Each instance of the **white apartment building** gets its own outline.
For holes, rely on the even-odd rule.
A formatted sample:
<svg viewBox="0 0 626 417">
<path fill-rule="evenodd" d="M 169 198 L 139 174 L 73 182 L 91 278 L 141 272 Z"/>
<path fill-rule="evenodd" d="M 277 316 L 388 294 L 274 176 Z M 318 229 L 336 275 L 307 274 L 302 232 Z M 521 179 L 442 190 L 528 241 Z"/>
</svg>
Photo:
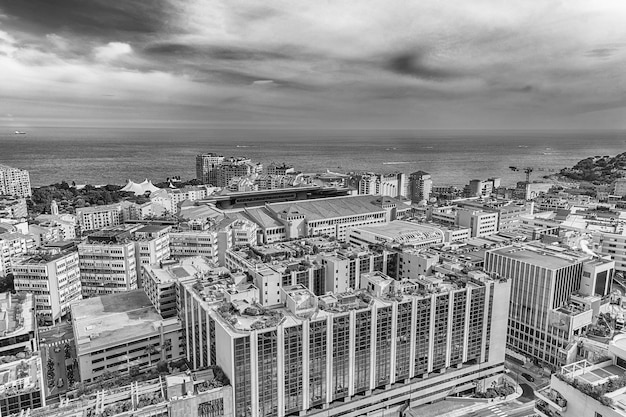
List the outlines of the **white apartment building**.
<svg viewBox="0 0 626 417">
<path fill-rule="evenodd" d="M 593 235 L 594 249 L 595 247 L 602 256 L 610 256 L 611 259 L 615 261 L 615 270 L 626 274 L 626 235 L 607 233 L 596 233 Z"/>
<path fill-rule="evenodd" d="M 30 292 L 34 294 L 36 314 L 43 317 L 49 323 L 59 320 L 69 312 L 71 303 L 82 299 L 79 263 L 79 254 L 75 251 L 43 251 L 36 254 L 17 259 L 13 265 L 14 283 L 16 291 Z"/>
<path fill-rule="evenodd" d="M 135 242 L 127 237 L 119 237 L 114 234 L 107 236 L 104 231 L 90 236 L 86 241 L 78 245 L 81 276 L 81 281 L 83 297 L 87 297 L 124 292 L 138 288 L 137 277 L 137 269 L 135 249 Z"/>
<path fill-rule="evenodd" d="M 10 167 L 6 165 L 0 164 L 0 195 L 8 195 L 26 198 L 30 197 L 32 194 L 29 173 L 28 171 Z"/>
<path fill-rule="evenodd" d="M 225 253 L 232 245 L 231 230 L 220 231 L 210 230 L 198 231 L 188 231 L 174 232 L 170 233 L 170 249 L 171 257 L 179 259 L 180 258 L 196 256 L 203 256 L 207 258 L 212 262 L 223 265 L 223 258 Z"/>
<path fill-rule="evenodd" d="M 142 278 L 142 265 L 146 266 L 159 263 L 170 258 L 170 237 L 169 233 L 172 227 L 168 226 L 149 225 L 139 228 L 133 232 L 133 237 L 135 244 L 136 267 L 138 276 L 138 284 L 141 288 Z"/>
<path fill-rule="evenodd" d="M 108 205 L 87 207 L 76 209 L 76 215 L 78 223 L 82 232 L 97 230 L 107 227 L 119 225 L 123 223 L 123 208 L 121 203 Z"/>
<path fill-rule="evenodd" d="M 457 224 L 462 227 L 470 228 L 472 237 L 481 237 L 495 234 L 498 230 L 498 212 L 486 212 L 481 210 L 467 209 L 457 209 Z"/>
<path fill-rule="evenodd" d="M 12 272 L 12 263 L 15 258 L 26 253 L 31 249 L 35 247 L 35 242 L 32 237 L 18 233 L 2 233 L 0 236 L 0 276 L 4 276 L 7 274 Z"/>
</svg>

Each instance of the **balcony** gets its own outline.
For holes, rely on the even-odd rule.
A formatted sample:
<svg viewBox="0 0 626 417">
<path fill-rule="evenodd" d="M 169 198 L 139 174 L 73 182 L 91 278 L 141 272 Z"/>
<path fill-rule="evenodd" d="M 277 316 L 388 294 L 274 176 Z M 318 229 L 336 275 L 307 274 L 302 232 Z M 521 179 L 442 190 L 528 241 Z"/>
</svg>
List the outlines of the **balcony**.
<svg viewBox="0 0 626 417">
<path fill-rule="evenodd" d="M 548 404 L 544 401 L 540 400 L 537 400 L 534 407 L 533 411 L 537 414 L 542 417 L 562 417 L 562 416 L 558 411 L 552 410 Z"/>
<path fill-rule="evenodd" d="M 540 390 L 534 391 L 535 395 L 538 399 L 543 401 L 553 408 L 559 412 L 565 412 L 567 408 L 567 402 L 562 396 L 559 392 L 549 387 Z"/>
</svg>

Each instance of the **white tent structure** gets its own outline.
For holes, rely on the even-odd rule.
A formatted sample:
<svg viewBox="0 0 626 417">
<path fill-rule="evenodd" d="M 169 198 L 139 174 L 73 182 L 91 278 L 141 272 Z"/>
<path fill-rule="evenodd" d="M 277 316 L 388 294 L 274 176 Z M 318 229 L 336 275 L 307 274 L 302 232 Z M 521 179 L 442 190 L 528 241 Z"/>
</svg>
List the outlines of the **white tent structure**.
<svg viewBox="0 0 626 417">
<path fill-rule="evenodd" d="M 141 183 L 136 183 L 129 179 L 127 183 L 120 191 L 128 192 L 132 192 L 136 195 L 142 195 L 148 192 L 152 193 L 161 189 L 152 184 L 152 182 L 147 179 Z"/>
</svg>

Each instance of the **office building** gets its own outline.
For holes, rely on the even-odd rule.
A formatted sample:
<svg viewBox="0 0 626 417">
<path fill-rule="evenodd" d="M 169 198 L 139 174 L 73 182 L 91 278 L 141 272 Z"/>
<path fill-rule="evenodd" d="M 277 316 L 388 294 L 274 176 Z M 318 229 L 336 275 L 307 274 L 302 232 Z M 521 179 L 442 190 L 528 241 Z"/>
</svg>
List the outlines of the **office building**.
<svg viewBox="0 0 626 417">
<path fill-rule="evenodd" d="M 79 227 L 80 227 L 82 233 L 97 230 L 107 227 L 120 225 L 123 221 L 123 208 L 121 203 L 116 204 L 97 206 L 78 208 L 76 210 L 76 215 Z"/>
<path fill-rule="evenodd" d="M 10 167 L 6 165 L 0 164 L 0 195 L 6 195 L 24 198 L 30 197 L 32 193 L 31 188 L 30 179 L 28 171 Z"/>
<path fill-rule="evenodd" d="M 210 262 L 207 258 L 199 256 L 181 259 L 165 261 L 150 265 L 142 265 L 143 275 L 143 289 L 152 303 L 158 313 L 165 319 L 177 316 L 176 293 L 176 287 L 178 282 L 189 280 L 195 280 L 198 275 L 206 274 L 214 270 L 215 264 Z"/>
<path fill-rule="evenodd" d="M 82 292 L 78 252 L 74 249 L 67 251 L 47 250 L 17 259 L 13 266 L 14 282 L 15 290 L 34 293 L 36 313 L 38 317 L 50 324 L 59 321 L 69 312 L 70 304 L 82 299 Z"/>
<path fill-rule="evenodd" d="M 76 238 L 76 231 L 77 221 L 75 216 L 70 214 L 60 214 L 43 214 L 39 215 L 35 218 L 35 222 L 46 227 L 52 227 L 60 230 L 58 233 L 61 239 L 59 240 L 71 240 Z"/>
<path fill-rule="evenodd" d="M 215 186 L 217 183 L 217 167 L 221 165 L 224 160 L 223 156 L 212 153 L 204 153 L 196 156 L 196 178 L 204 184 L 211 184 Z"/>
<path fill-rule="evenodd" d="M 202 256 L 217 264 L 224 264 L 220 260 L 228 249 L 232 246 L 232 232 L 228 230 L 219 231 L 215 230 L 202 230 L 200 231 L 192 230 L 190 231 L 171 232 L 170 237 L 170 249 L 172 258 L 178 259 L 188 257 Z"/>
<path fill-rule="evenodd" d="M 180 346 L 180 325 L 175 318 L 163 319 L 154 308 L 143 290 L 135 290 L 123 293 L 96 297 L 79 301 L 71 305 L 72 323 L 81 381 L 89 382 L 107 372 L 122 373 L 128 372 L 131 368 L 138 369 L 154 366 L 160 361 L 179 359 L 184 353 Z"/>
<path fill-rule="evenodd" d="M 0 195 L 0 218 L 22 219 L 28 217 L 28 214 L 26 201 L 24 198 L 5 195 Z"/>
<path fill-rule="evenodd" d="M 462 208 L 457 210 L 457 225 L 463 227 L 470 228 L 472 237 L 484 237 L 498 232 L 498 212 L 489 212 L 481 210 L 471 209 L 466 209 Z"/>
<path fill-rule="evenodd" d="M 92 234 L 83 242 L 78 245 L 82 292 L 83 297 L 87 297 L 124 292 L 138 288 L 137 277 L 136 249 L 135 242 L 131 239 L 133 230 L 138 226 L 120 226 L 112 228 L 108 228 Z"/>
<path fill-rule="evenodd" d="M 592 321 L 593 313 L 592 309 L 598 309 L 601 303 L 608 303 L 608 292 L 614 271 L 614 262 L 592 257 L 587 253 L 570 251 L 560 247 L 532 243 L 532 244 L 509 246 L 487 251 L 485 258 L 485 271 L 511 280 L 512 284 L 507 345 L 512 357 L 530 358 L 552 368 L 566 364 L 571 359 L 572 349 L 576 350 L 576 345 L 571 343 L 574 336 L 580 334 Z"/>
<path fill-rule="evenodd" d="M 412 202 L 417 203 L 424 201 L 428 201 L 430 199 L 430 195 L 432 191 L 432 182 L 431 175 L 423 171 L 418 171 L 410 174 L 408 184 L 409 182 L 409 196 Z"/>
<path fill-rule="evenodd" d="M 11 355 L 15 355 L 20 352 L 35 351 L 38 349 L 36 339 L 36 331 L 35 302 L 33 294 L 22 292 L 17 294 L 7 293 L 0 293 L 0 356 Z"/>
<path fill-rule="evenodd" d="M 477 380 L 494 377 L 503 371 L 506 316 L 495 312 L 507 311 L 511 284 L 502 280 L 493 281 L 481 273 L 457 282 L 395 281 L 382 273 L 360 276 L 365 289 L 316 297 L 302 285 L 280 287 L 281 305 L 263 311 L 249 298 L 220 303 L 233 283 L 229 281 L 204 280 L 180 285 L 180 307 L 187 358 L 194 368 L 218 364 L 229 378 L 234 389 L 234 416 L 280 416 L 296 414 L 352 417 L 403 405 L 415 406 L 442 399 L 451 393 L 474 389 Z"/>
</svg>

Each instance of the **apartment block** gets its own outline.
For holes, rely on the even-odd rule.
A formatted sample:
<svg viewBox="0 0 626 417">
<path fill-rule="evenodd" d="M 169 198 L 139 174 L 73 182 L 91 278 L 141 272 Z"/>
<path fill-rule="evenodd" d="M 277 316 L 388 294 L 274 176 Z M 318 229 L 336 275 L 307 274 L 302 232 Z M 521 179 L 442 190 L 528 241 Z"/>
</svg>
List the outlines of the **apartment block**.
<svg viewBox="0 0 626 417">
<path fill-rule="evenodd" d="M 7 195 L 24 198 L 30 197 L 32 193 L 31 188 L 29 173 L 28 171 L 15 168 L 0 164 L 0 195 Z"/>
<path fill-rule="evenodd" d="M 25 254 L 36 246 L 33 237 L 16 232 L 11 232 L 9 233 L 0 233 L 0 276 L 4 276 L 12 272 L 12 266 L 15 258 Z"/>
<path fill-rule="evenodd" d="M 0 416 L 7 416 L 19 415 L 24 410 L 34 410 L 46 406 L 44 386 L 45 383 L 41 357 L 37 354 L 33 355 L 29 353 L 22 359 L 9 362 L 4 362 L 0 364 L 0 374 L 2 377 L 0 380 Z"/>
<path fill-rule="evenodd" d="M 83 297 L 87 297 L 124 292 L 138 288 L 135 240 L 131 240 L 132 226 L 106 229 L 89 235 L 85 241 L 78 245 L 79 260 L 82 291 Z"/>
<path fill-rule="evenodd" d="M 471 237 L 481 237 L 490 235 L 496 233 L 498 230 L 498 213 L 472 209 L 462 209 L 457 209 L 457 225 L 471 229 Z"/>
<path fill-rule="evenodd" d="M 28 217 L 28 214 L 26 201 L 24 198 L 5 195 L 0 195 L 0 218 L 6 218 L 19 219 Z"/>
<path fill-rule="evenodd" d="M 123 221 L 123 205 L 120 203 L 116 204 L 78 208 L 77 207 L 76 214 L 78 224 L 82 232 L 87 232 L 101 229 L 107 227 L 120 225 Z"/>
<path fill-rule="evenodd" d="M 34 294 L 36 315 L 49 323 L 57 322 L 70 311 L 70 304 L 82 299 L 82 292 L 78 253 L 75 249 L 67 251 L 48 250 L 17 259 L 13 267 L 15 291 L 22 291 Z"/>
</svg>

